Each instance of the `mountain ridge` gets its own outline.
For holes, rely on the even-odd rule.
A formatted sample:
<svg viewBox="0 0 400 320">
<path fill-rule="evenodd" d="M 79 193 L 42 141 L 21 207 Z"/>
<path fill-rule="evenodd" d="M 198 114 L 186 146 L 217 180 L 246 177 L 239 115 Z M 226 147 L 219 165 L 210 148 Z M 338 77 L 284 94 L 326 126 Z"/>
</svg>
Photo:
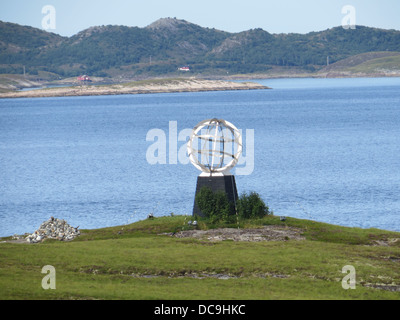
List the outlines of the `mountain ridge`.
<svg viewBox="0 0 400 320">
<path fill-rule="evenodd" d="M 70 37 L 66 37 L 31 27 L 0 21 L 0 73 L 20 74 L 25 65 L 28 74 L 41 77 L 45 72 L 61 77 L 75 76 L 83 73 L 105 77 L 123 76 L 128 78 L 169 75 L 176 73 L 179 66 L 189 65 L 194 73 L 204 75 L 214 75 L 268 73 L 271 69 L 282 68 L 298 69 L 304 72 L 314 72 L 325 69 L 328 60 L 331 64 L 350 57 L 370 52 L 400 52 L 400 31 L 358 26 L 354 29 L 346 30 L 339 26 L 320 31 L 315 31 L 305 34 L 294 33 L 282 34 L 272 34 L 260 28 L 234 33 L 203 27 L 185 20 L 173 18 L 161 18 L 142 28 L 117 25 L 95 26 L 85 29 Z"/>
</svg>

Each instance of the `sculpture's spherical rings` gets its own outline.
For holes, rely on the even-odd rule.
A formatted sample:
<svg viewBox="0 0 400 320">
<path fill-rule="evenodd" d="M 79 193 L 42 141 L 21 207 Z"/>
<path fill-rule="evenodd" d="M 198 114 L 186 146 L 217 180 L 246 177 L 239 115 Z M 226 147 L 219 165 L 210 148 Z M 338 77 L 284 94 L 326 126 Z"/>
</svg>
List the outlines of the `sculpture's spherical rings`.
<svg viewBox="0 0 400 320">
<path fill-rule="evenodd" d="M 229 170 L 233 168 L 237 164 L 242 152 L 242 138 L 238 129 L 230 122 L 220 119 L 210 119 L 202 121 L 195 126 L 187 145 L 187 150 L 191 163 L 198 169 L 205 173 L 216 173 L 229 174 Z"/>
</svg>

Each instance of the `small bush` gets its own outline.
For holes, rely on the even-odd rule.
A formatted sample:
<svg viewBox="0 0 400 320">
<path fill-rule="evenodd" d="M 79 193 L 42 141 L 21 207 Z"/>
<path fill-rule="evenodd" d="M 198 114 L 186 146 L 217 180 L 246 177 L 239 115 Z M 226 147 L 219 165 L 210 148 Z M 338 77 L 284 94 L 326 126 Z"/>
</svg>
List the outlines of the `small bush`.
<svg viewBox="0 0 400 320">
<path fill-rule="evenodd" d="M 213 222 L 221 221 L 228 222 L 232 222 L 236 214 L 238 218 L 244 219 L 261 218 L 272 213 L 257 192 L 251 192 L 250 194 L 244 193 L 238 198 L 235 211 L 234 204 L 228 200 L 226 193 L 222 191 L 214 192 L 209 187 L 202 187 L 195 198 L 196 204 L 205 216 Z"/>
<path fill-rule="evenodd" d="M 204 215 L 212 221 L 215 222 L 219 220 L 228 221 L 230 216 L 234 215 L 235 211 L 232 203 L 230 203 L 225 192 L 221 191 L 213 192 L 210 188 L 206 187 L 202 187 L 195 197 L 195 200 L 197 205 Z"/>
<path fill-rule="evenodd" d="M 268 207 L 261 198 L 258 193 L 254 192 L 249 193 L 251 194 L 244 193 L 240 196 L 237 202 L 237 206 L 238 216 L 243 219 L 261 218 L 267 215 L 271 214 Z"/>
</svg>

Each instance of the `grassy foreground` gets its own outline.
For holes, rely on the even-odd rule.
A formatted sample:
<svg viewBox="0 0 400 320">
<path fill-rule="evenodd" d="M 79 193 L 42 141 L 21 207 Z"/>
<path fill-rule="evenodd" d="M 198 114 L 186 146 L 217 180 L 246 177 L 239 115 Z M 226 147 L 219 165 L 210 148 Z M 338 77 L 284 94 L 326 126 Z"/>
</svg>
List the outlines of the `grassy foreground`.
<svg viewBox="0 0 400 320">
<path fill-rule="evenodd" d="M 92 230 L 82 230 L 82 235 L 71 242 L 48 240 L 38 244 L 0 242 L 0 299 L 136 299 L 140 300 L 161 299 L 247 300 L 272 299 L 400 299 L 400 233 L 371 229 L 346 228 L 312 221 L 289 218 L 284 222 L 273 216 L 241 223 L 240 228 L 257 227 L 274 224 L 301 228 L 306 240 L 247 242 L 197 240 L 192 238 L 179 238 L 159 234 L 179 231 L 183 228 L 187 228 L 185 216 L 174 216 L 142 221 L 128 225 Z M 47 275 L 40 272 L 45 265 L 54 266 L 56 273 L 56 289 L 43 290 L 42 279 Z M 342 280 L 347 274 L 341 271 L 346 264 L 354 266 L 356 273 L 356 289 L 342 289 Z M 199 222 L 199 229 L 218 227 Z"/>
</svg>

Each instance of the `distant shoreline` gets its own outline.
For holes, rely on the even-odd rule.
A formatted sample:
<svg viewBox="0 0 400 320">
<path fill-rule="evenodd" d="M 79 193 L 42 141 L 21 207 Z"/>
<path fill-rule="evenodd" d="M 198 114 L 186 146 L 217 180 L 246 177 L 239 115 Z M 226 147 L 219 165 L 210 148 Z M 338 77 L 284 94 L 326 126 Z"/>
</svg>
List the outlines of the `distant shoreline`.
<svg viewBox="0 0 400 320">
<path fill-rule="evenodd" d="M 180 79 L 159 79 L 136 81 L 123 84 L 99 85 L 78 85 L 66 87 L 56 87 L 22 91 L 17 91 L 0 93 L 0 98 L 25 98 L 48 97 L 90 96 L 111 95 L 134 94 L 166 93 L 187 92 L 217 91 L 240 90 L 249 90 L 272 89 L 268 87 L 254 82 L 236 82 L 224 80 L 211 80 L 178 78 Z"/>
<path fill-rule="evenodd" d="M 249 90 L 272 89 L 272 88 L 257 83 L 258 80 L 281 79 L 302 79 L 306 78 L 323 79 L 371 78 L 395 78 L 400 77 L 398 73 L 390 74 L 385 73 L 369 74 L 357 74 L 337 73 L 331 72 L 326 74 L 318 73 L 306 73 L 302 74 L 298 73 L 276 74 L 243 74 L 220 76 L 210 76 L 206 78 L 185 77 L 177 78 L 161 78 L 138 80 L 134 80 L 130 81 L 126 79 L 119 83 L 111 83 L 102 78 L 96 78 L 93 83 L 85 84 L 78 84 L 75 78 L 66 79 L 43 83 L 15 77 L 11 78 L 17 83 L 17 87 L 14 85 L 12 90 L 8 89 L 2 91 L 0 86 L 0 99 L 9 98 L 61 97 L 82 96 L 116 95 L 131 94 L 169 93 L 186 92 L 222 91 L 235 90 Z M 52 87 L 40 87 L 48 85 Z M 17 90 L 17 88 L 24 89 L 26 90 Z"/>
</svg>

